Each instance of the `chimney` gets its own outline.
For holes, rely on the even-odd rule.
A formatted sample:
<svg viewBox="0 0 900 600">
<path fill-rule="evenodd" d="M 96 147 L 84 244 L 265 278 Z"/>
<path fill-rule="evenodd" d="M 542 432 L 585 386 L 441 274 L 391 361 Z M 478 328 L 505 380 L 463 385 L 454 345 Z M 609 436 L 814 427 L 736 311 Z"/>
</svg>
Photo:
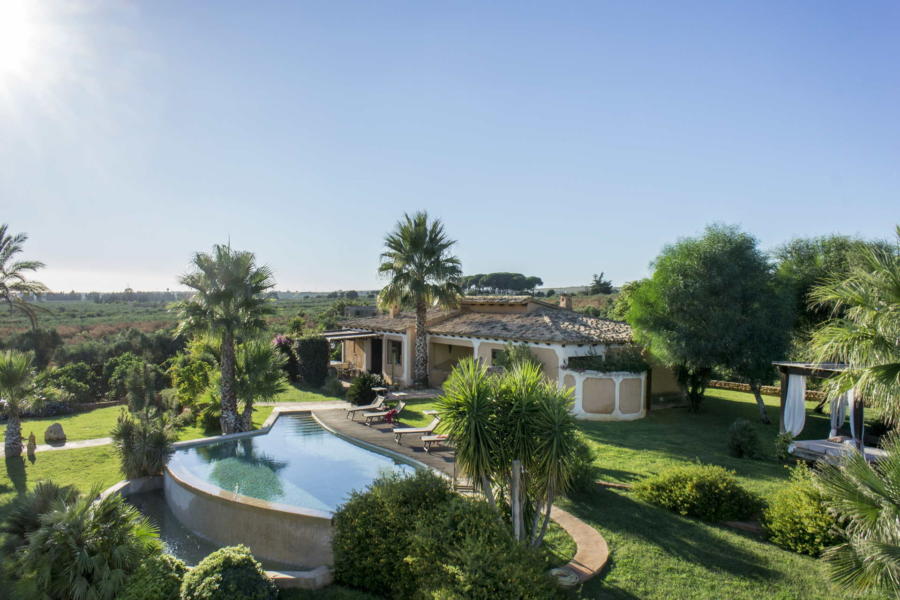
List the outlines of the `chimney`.
<svg viewBox="0 0 900 600">
<path fill-rule="evenodd" d="M 568 310 L 572 310 L 573 306 L 571 296 L 563 294 L 560 295 L 559 304 L 560 308 Z"/>
</svg>

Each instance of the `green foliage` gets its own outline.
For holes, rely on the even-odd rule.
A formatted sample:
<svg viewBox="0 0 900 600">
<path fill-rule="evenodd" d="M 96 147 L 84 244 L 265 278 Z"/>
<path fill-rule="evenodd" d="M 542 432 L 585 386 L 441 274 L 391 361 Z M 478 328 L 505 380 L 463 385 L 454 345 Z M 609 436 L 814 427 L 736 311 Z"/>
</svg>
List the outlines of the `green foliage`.
<svg viewBox="0 0 900 600">
<path fill-rule="evenodd" d="M 822 464 L 816 481 L 824 504 L 839 524 L 839 532 L 846 542 L 826 550 L 822 556 L 828 564 L 832 580 L 846 590 L 859 591 L 877 591 L 896 596 L 900 594 L 900 521 L 897 517 L 900 512 L 900 437 L 893 436 L 882 445 L 888 456 L 871 465 L 861 453 L 854 452 L 844 457 L 838 465 Z"/>
<path fill-rule="evenodd" d="M 164 374 L 159 367 L 145 362 L 128 364 L 125 374 L 124 387 L 129 410 L 136 412 L 149 408 L 162 409 L 164 405 L 160 393 L 165 386 Z"/>
<path fill-rule="evenodd" d="M 751 518 L 762 506 L 760 499 L 740 486 L 737 482 L 734 472 L 716 465 L 688 464 L 669 468 L 658 474 L 647 477 L 634 484 L 633 491 L 640 499 L 685 516 L 713 522 Z"/>
<path fill-rule="evenodd" d="M 455 497 L 447 481 L 430 471 L 422 470 L 407 478 L 393 474 L 381 476 L 364 492 L 354 492 L 346 503 L 339 507 L 334 516 L 334 574 L 337 582 L 378 594 L 402 598 L 415 592 L 417 583 L 412 574 L 410 564 L 405 559 L 410 553 L 410 535 L 415 524 L 428 521 L 435 510 Z"/>
<path fill-rule="evenodd" d="M 470 294 L 482 294 L 486 293 L 497 294 L 511 294 L 529 292 L 543 284 L 542 278 L 532 276 L 526 276 L 520 273 L 502 272 L 470 275 L 462 277 L 460 281 L 461 288 Z"/>
<path fill-rule="evenodd" d="M 248 340 L 237 347 L 235 370 L 235 388 L 237 396 L 243 405 L 242 414 L 242 430 L 247 431 L 252 430 L 252 412 L 254 403 L 270 400 L 286 389 L 287 380 L 284 374 L 285 356 L 271 344 L 260 340 Z"/>
<path fill-rule="evenodd" d="M 59 367 L 46 370 L 40 373 L 36 378 L 35 383 L 40 388 L 57 388 L 71 401 L 77 403 L 97 402 L 100 398 L 102 391 L 99 379 L 90 366 L 83 362 L 75 362 Z"/>
<path fill-rule="evenodd" d="M 611 307 L 607 311 L 606 317 L 610 319 L 621 321 L 626 321 L 628 312 L 630 309 L 633 296 L 637 289 L 645 280 L 636 280 L 625 284 L 621 287 L 613 302 Z"/>
<path fill-rule="evenodd" d="M 107 397 L 111 400 L 125 400 L 127 397 L 127 392 L 126 381 L 132 369 L 143 366 L 145 360 L 131 352 L 125 352 L 106 361 L 103 366 L 103 372 L 102 379 L 105 384 L 107 392 Z"/>
<path fill-rule="evenodd" d="M 740 458 L 757 458 L 761 457 L 761 453 L 758 433 L 753 425 L 747 419 L 737 419 L 731 425 L 728 430 L 728 449 L 730 455 Z"/>
<path fill-rule="evenodd" d="M 171 422 L 157 411 L 145 410 L 133 415 L 123 409 L 111 434 L 114 446 L 120 458 L 122 471 L 128 479 L 160 474 L 174 450 L 172 444 L 177 439 Z"/>
<path fill-rule="evenodd" d="M 60 505 L 69 505 L 75 502 L 79 495 L 74 486 L 61 486 L 49 481 L 39 481 L 33 488 L 24 494 L 16 497 L 6 511 L 6 518 L 0 526 L 0 533 L 5 534 L 3 549 L 10 556 L 19 548 L 27 544 L 29 535 L 40 528 L 40 517 Z"/>
<path fill-rule="evenodd" d="M 208 386 L 216 366 L 215 356 L 193 352 L 186 352 L 175 356 L 169 363 L 168 374 L 176 393 L 176 401 L 179 406 L 191 406 L 197 398 Z"/>
<path fill-rule="evenodd" d="M 183 579 L 188 570 L 184 562 L 168 554 L 162 553 L 150 557 L 143 561 L 133 576 L 129 578 L 127 584 L 117 600 L 178 600 Z"/>
<path fill-rule="evenodd" d="M 299 363 L 299 375 L 302 382 L 313 388 L 319 388 L 324 384 L 327 377 L 330 357 L 330 349 L 328 341 L 322 336 L 306 336 L 296 341 L 296 352 Z"/>
<path fill-rule="evenodd" d="M 394 597 L 413 598 L 471 598 L 489 600 L 497 598 L 513 598 L 525 600 L 541 600 L 562 597 L 562 593 L 554 581 L 546 574 L 544 558 L 541 552 L 528 545 L 515 542 L 504 522 L 499 519 L 497 511 L 484 502 L 455 497 L 429 514 L 427 519 L 416 521 L 410 540 L 407 562 L 411 572 L 413 586 Z"/>
<path fill-rule="evenodd" d="M 840 543 L 836 519 L 827 511 L 822 495 L 815 486 L 812 472 L 806 466 L 800 465 L 792 468 L 791 483 L 777 491 L 764 510 L 762 522 L 770 541 L 779 546 L 792 551 L 813 556 L 818 556 L 827 547 Z"/>
<path fill-rule="evenodd" d="M 63 344 L 62 338 L 56 329 L 40 327 L 36 329 L 32 328 L 26 331 L 11 336 L 4 346 L 9 349 L 34 353 L 35 367 L 39 370 L 45 369 L 53 358 L 56 352 Z"/>
<path fill-rule="evenodd" d="M 633 345 L 610 347 L 604 355 L 591 354 L 586 356 L 572 357 L 568 359 L 568 368 L 578 370 L 592 370 L 606 373 L 611 372 L 618 372 L 641 373 L 649 370 L 649 366 L 642 354 L 641 347 Z"/>
<path fill-rule="evenodd" d="M 374 402 L 377 394 L 372 388 L 383 386 L 383 380 L 379 375 L 365 372 L 353 379 L 346 393 L 346 400 L 355 405 L 366 405 Z"/>
<path fill-rule="evenodd" d="M 665 248 L 656 260 L 654 274 L 631 291 L 627 319 L 634 328 L 637 340 L 666 365 L 675 368 L 681 382 L 687 390 L 692 409 L 697 412 L 714 369 L 732 371 L 752 380 L 771 374 L 771 362 L 784 356 L 789 338 L 790 312 L 767 258 L 759 249 L 754 238 L 736 227 L 708 226 L 702 237 L 683 239 Z"/>
<path fill-rule="evenodd" d="M 591 295 L 604 294 L 610 294 L 614 291 L 611 281 L 604 278 L 604 273 L 602 272 L 598 275 L 594 273 L 592 281 L 588 288 L 587 293 Z"/>
<path fill-rule="evenodd" d="M 498 353 L 495 360 L 493 360 L 493 365 L 501 367 L 510 370 L 519 364 L 532 364 L 541 369 L 544 368 L 542 364 L 534 355 L 527 344 L 517 344 L 512 342 L 508 342 L 504 345 L 504 349 Z"/>
<path fill-rule="evenodd" d="M 44 267 L 43 263 L 39 261 L 17 259 L 16 255 L 22 253 L 24 244 L 28 237 L 26 233 L 12 234 L 8 231 L 8 224 L 1 224 L 0 229 L 0 301 L 11 311 L 16 311 L 28 317 L 32 328 L 37 328 L 37 316 L 41 308 L 25 300 L 33 296 L 38 296 L 50 291 L 43 283 L 28 279 L 27 272 L 33 272 Z"/>
<path fill-rule="evenodd" d="M 596 482 L 598 478 L 598 469 L 595 463 L 597 457 L 592 447 L 583 433 L 579 433 L 573 459 L 571 479 L 567 495 L 574 496 L 589 492 L 596 488 Z"/>
<path fill-rule="evenodd" d="M 274 600 L 278 594 L 275 584 L 269 579 L 259 563 L 254 558 L 247 547 L 241 545 L 219 549 L 207 556 L 184 577 L 181 589 L 181 600 Z"/>
<path fill-rule="evenodd" d="M 789 446 L 793 443 L 794 439 L 791 433 L 786 431 L 777 435 L 774 442 L 776 459 L 785 462 L 791 460 L 792 456 L 789 451 Z"/>
<path fill-rule="evenodd" d="M 116 493 L 99 500 L 95 492 L 67 505 L 57 504 L 51 511 L 41 516 L 40 526 L 29 538 L 29 544 L 21 551 L 17 574 L 33 584 L 43 598 L 54 600 L 115 600 L 130 577 L 147 557 L 160 552 L 161 548 L 155 529 L 138 511 Z"/>
<path fill-rule="evenodd" d="M 327 395 L 339 398 L 343 396 L 345 392 L 344 387 L 341 382 L 337 377 L 331 376 L 326 379 L 326 381 L 322 388 L 323 393 Z"/>
</svg>

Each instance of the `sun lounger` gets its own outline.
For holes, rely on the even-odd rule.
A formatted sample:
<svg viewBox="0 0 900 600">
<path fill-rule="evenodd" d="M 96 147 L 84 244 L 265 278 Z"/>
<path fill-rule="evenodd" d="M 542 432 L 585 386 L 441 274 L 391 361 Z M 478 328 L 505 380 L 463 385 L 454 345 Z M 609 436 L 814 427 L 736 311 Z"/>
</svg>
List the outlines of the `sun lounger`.
<svg viewBox="0 0 900 600">
<path fill-rule="evenodd" d="M 432 434 L 440 421 L 440 417 L 435 417 L 429 425 L 425 427 L 410 427 L 394 428 L 393 431 L 396 443 L 400 444 L 402 436 L 410 434 L 427 435 Z"/>
<path fill-rule="evenodd" d="M 401 400 L 395 408 L 376 411 L 364 412 L 363 416 L 365 419 L 365 424 L 369 425 L 375 422 L 383 421 L 387 416 L 389 414 L 398 415 L 404 410 L 406 403 Z"/>
<path fill-rule="evenodd" d="M 445 434 L 438 434 L 434 435 L 423 435 L 421 439 L 423 443 L 423 447 L 426 452 L 430 452 L 431 449 L 436 445 L 445 445 L 444 443 L 446 442 L 449 436 Z"/>
<path fill-rule="evenodd" d="M 357 412 L 370 411 L 381 411 L 385 401 L 385 396 L 378 396 L 375 402 L 367 405 L 354 407 L 346 409 L 346 417 L 354 419 Z"/>
</svg>

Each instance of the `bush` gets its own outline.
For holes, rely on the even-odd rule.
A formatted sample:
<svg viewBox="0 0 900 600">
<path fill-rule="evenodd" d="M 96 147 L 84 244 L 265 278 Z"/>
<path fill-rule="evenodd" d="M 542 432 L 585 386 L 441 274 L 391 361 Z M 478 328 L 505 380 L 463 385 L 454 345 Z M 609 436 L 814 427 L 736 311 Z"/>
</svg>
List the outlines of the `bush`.
<svg viewBox="0 0 900 600">
<path fill-rule="evenodd" d="M 793 458 L 789 451 L 789 447 L 793 442 L 794 438 L 790 432 L 784 432 L 776 436 L 774 444 L 775 444 L 775 456 L 779 461 L 787 462 Z"/>
<path fill-rule="evenodd" d="M 115 600 L 128 579 L 147 558 L 162 551 L 154 526 L 119 495 L 115 493 L 99 500 L 96 492 L 87 496 L 83 496 L 70 505 L 58 505 L 40 518 L 40 527 L 30 535 L 28 544 L 20 553 L 18 564 L 18 576 L 34 587 L 41 598 L 60 599 L 67 598 L 91 598 L 97 600 Z"/>
<path fill-rule="evenodd" d="M 120 458 L 122 472 L 129 479 L 160 474 L 174 450 L 173 443 L 176 438 L 172 425 L 167 418 L 155 412 L 144 411 L 133 416 L 123 409 L 111 434 L 114 446 Z"/>
<path fill-rule="evenodd" d="M 275 347 L 285 358 L 283 369 L 288 379 L 291 383 L 298 383 L 300 379 L 300 366 L 298 358 L 293 346 L 295 345 L 291 337 L 281 335 L 276 335 L 272 342 Z"/>
<path fill-rule="evenodd" d="M 728 431 L 728 449 L 730 455 L 740 458 L 757 458 L 761 456 L 759 439 L 758 434 L 754 426 L 748 420 L 742 419 L 738 419 L 733 422 Z"/>
<path fill-rule="evenodd" d="M 383 386 L 383 381 L 381 377 L 375 374 L 363 373 L 352 380 L 351 384 L 346 393 L 346 400 L 355 405 L 366 405 L 374 402 L 377 394 L 372 388 Z"/>
<path fill-rule="evenodd" d="M 780 547 L 800 553 L 817 556 L 827 547 L 839 543 L 841 538 L 837 534 L 837 521 L 825 508 L 822 497 L 814 485 L 812 472 L 806 467 L 801 465 L 792 470 L 791 483 L 777 491 L 764 511 L 762 522 L 770 541 Z"/>
<path fill-rule="evenodd" d="M 220 549 L 207 556 L 184 577 L 181 588 L 181 600 L 275 600 L 277 596 L 277 589 L 260 565 L 254 558 L 247 547 L 240 545 Z"/>
<path fill-rule="evenodd" d="M 40 517 L 56 508 L 58 504 L 71 505 L 77 500 L 79 494 L 75 486 L 60 486 L 50 481 L 39 481 L 31 490 L 22 495 L 15 498 L 9 505 L 6 518 L 0 528 L 0 533 L 5 534 L 3 549 L 11 555 L 18 548 L 27 545 L 29 535 L 40 528 Z"/>
<path fill-rule="evenodd" d="M 339 397 L 343 396 L 345 391 L 341 381 L 336 377 L 330 376 L 326 381 L 322 389 L 325 394 L 330 396 Z"/>
<path fill-rule="evenodd" d="M 447 481 L 431 472 L 422 470 L 407 478 L 394 474 L 385 475 L 374 481 L 366 492 L 353 492 L 348 501 L 337 510 L 333 518 L 334 528 L 333 548 L 335 581 L 379 595 L 394 595 L 401 597 L 415 585 L 409 563 L 405 560 L 409 553 L 411 531 L 414 524 L 428 521 L 435 510 L 455 497 Z"/>
<path fill-rule="evenodd" d="M 330 349 L 328 341 L 322 336 L 308 336 L 299 339 L 296 344 L 296 352 L 299 363 L 299 375 L 302 382 L 314 388 L 319 388 L 324 384 L 327 377 L 330 357 Z"/>
<path fill-rule="evenodd" d="M 527 344 L 517 344 L 509 342 L 504 345 L 504 349 L 497 353 L 496 357 L 492 362 L 493 366 L 501 367 L 508 370 L 512 370 L 517 364 L 533 364 L 542 370 L 543 365 L 534 355 Z"/>
<path fill-rule="evenodd" d="M 510 534 L 508 525 L 498 518 L 498 513 L 485 502 L 469 500 L 458 496 L 443 504 L 426 519 L 418 520 L 411 536 L 408 562 L 413 576 L 408 589 L 397 597 L 413 597 L 417 593 L 425 597 L 453 599 L 460 598 L 514 598 L 524 600 L 542 600 L 562 596 L 554 580 L 545 571 L 545 559 L 541 551 L 515 541 Z"/>
<path fill-rule="evenodd" d="M 692 464 L 673 467 L 637 482 L 633 489 L 635 493 L 640 499 L 685 516 L 716 522 L 720 521 L 745 519 L 752 516 L 760 509 L 762 504 L 760 499 L 740 486 L 737 482 L 734 472 L 715 465 Z"/>
<path fill-rule="evenodd" d="M 74 362 L 58 368 L 52 368 L 40 373 L 35 380 L 37 388 L 55 388 L 61 390 L 70 401 L 77 403 L 86 403 L 100 400 L 101 391 L 98 378 L 89 365 L 83 362 Z"/>
<path fill-rule="evenodd" d="M 594 463 L 595 459 L 595 454 L 593 449 L 583 434 L 579 433 L 576 448 L 575 461 L 568 495 L 575 495 L 588 492 L 592 490 L 596 487 L 597 474 L 597 468 Z"/>
<path fill-rule="evenodd" d="M 183 579 L 187 571 L 185 563 L 169 554 L 158 554 L 144 561 L 126 585 L 118 600 L 178 600 Z"/>
</svg>

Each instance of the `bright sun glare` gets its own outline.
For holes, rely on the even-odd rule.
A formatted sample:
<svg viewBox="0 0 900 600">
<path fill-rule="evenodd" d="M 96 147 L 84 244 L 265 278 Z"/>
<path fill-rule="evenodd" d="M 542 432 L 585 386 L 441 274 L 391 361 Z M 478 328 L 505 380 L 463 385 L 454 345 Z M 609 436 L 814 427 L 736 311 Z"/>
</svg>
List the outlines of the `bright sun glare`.
<svg viewBox="0 0 900 600">
<path fill-rule="evenodd" d="M 35 37 L 34 23 L 31 17 L 27 0 L 0 0 L 0 77 L 12 73 L 22 75 L 34 50 Z"/>
</svg>

